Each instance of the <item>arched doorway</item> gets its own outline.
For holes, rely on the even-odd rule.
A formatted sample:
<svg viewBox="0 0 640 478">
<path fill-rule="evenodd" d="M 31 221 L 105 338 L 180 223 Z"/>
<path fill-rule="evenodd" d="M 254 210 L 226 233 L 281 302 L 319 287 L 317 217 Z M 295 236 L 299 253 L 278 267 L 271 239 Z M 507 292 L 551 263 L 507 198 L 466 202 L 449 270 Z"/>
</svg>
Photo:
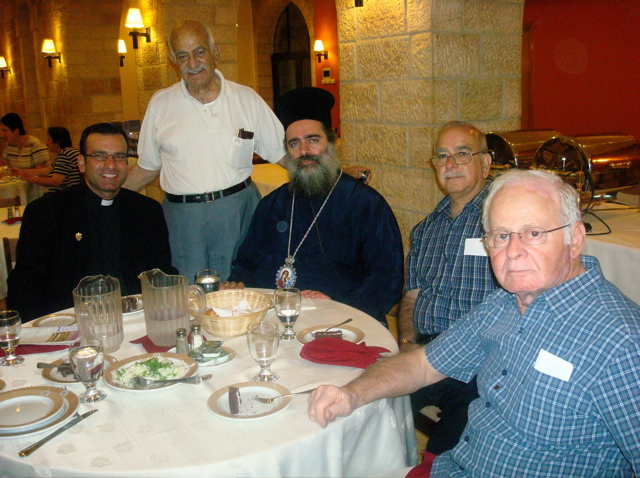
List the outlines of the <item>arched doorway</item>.
<svg viewBox="0 0 640 478">
<path fill-rule="evenodd" d="M 282 12 L 279 18 L 274 35 L 273 52 L 271 56 L 273 91 L 273 97 L 274 101 L 288 91 L 293 89 L 312 85 L 310 57 L 310 35 L 304 17 L 296 5 L 289 3 Z"/>
</svg>

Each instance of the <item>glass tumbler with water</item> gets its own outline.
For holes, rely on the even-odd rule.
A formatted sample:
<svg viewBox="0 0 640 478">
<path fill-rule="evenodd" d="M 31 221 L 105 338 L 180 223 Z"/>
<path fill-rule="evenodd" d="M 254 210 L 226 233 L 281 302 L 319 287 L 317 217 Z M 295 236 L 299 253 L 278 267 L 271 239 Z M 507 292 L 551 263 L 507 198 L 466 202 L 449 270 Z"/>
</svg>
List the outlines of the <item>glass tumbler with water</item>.
<svg viewBox="0 0 640 478">
<path fill-rule="evenodd" d="M 110 353 L 118 350 L 124 338 L 123 330 L 122 305 L 120 286 L 118 279 L 110 276 L 97 275 L 83 278 L 73 292 L 74 305 L 80 337 L 86 339 L 97 339 L 101 341 L 104 352 Z"/>
<path fill-rule="evenodd" d="M 15 355 L 15 351 L 19 341 L 21 328 L 21 318 L 18 312 L 13 310 L 6 311 L 0 311 L 0 346 L 5 352 L 5 357 L 0 360 L 0 365 L 5 366 L 17 365 L 24 361 L 24 357 Z"/>
<path fill-rule="evenodd" d="M 279 339 L 286 341 L 294 340 L 296 337 L 293 327 L 300 313 L 301 307 L 301 293 L 299 289 L 295 288 L 284 288 L 274 290 L 274 308 L 277 316 L 286 328 Z"/>
<path fill-rule="evenodd" d="M 195 273 L 194 281 L 196 285 L 201 286 L 205 293 L 215 292 L 219 290 L 220 281 L 220 277 L 218 271 L 214 269 L 205 269 Z"/>
</svg>

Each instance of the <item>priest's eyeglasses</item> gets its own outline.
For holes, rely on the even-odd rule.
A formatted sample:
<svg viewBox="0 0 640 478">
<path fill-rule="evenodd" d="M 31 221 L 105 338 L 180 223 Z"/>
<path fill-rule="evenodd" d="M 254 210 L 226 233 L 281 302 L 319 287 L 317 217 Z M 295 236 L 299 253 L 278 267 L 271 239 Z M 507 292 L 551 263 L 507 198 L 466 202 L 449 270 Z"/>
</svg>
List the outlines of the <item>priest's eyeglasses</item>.
<svg viewBox="0 0 640 478">
<path fill-rule="evenodd" d="M 548 230 L 538 227 L 533 227 L 525 228 L 517 232 L 507 232 L 498 230 L 490 231 L 484 234 L 483 235 L 483 240 L 489 248 L 504 248 L 511 240 L 512 235 L 517 235 L 522 243 L 523 244 L 536 246 L 545 243 L 547 239 L 547 234 L 570 226 L 570 224 L 566 224 L 566 225 L 556 228 Z"/>
<path fill-rule="evenodd" d="M 461 165 L 469 163 L 475 155 L 480 154 L 485 154 L 481 151 L 475 153 L 471 153 L 466 151 L 460 151 L 453 154 L 449 155 L 445 153 L 440 153 L 430 158 L 431 162 L 437 167 L 441 167 L 445 165 L 450 157 L 451 157 L 456 165 Z"/>
<path fill-rule="evenodd" d="M 119 153 L 109 154 L 102 152 L 96 152 L 91 154 L 87 154 L 84 156 L 92 157 L 94 160 L 104 162 L 111 156 L 115 162 L 122 162 L 127 161 L 128 157 L 126 153 Z"/>
</svg>

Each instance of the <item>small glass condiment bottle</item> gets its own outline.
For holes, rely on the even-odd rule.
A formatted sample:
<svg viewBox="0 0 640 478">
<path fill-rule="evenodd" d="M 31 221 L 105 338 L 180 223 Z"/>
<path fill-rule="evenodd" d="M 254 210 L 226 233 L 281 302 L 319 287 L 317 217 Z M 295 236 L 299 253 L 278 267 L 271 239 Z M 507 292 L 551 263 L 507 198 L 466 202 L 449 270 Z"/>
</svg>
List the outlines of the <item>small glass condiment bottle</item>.
<svg viewBox="0 0 640 478">
<path fill-rule="evenodd" d="M 191 325 L 191 332 L 189 338 L 189 346 L 190 350 L 197 348 L 202 346 L 203 340 L 201 330 L 201 326 L 197 324 Z"/>
<path fill-rule="evenodd" d="M 178 328 L 176 331 L 176 354 L 187 354 L 189 347 L 187 339 L 187 332 L 185 328 Z"/>
<path fill-rule="evenodd" d="M 7 219 L 12 219 L 13 217 L 13 211 L 11 207 L 8 207 L 7 210 Z"/>
</svg>

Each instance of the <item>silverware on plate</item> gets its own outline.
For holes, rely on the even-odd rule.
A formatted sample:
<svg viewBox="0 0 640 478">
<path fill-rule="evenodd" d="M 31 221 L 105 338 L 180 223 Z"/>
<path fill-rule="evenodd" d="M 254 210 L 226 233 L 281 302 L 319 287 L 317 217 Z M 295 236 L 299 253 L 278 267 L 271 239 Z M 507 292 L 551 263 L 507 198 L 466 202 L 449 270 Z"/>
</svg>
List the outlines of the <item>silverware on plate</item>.
<svg viewBox="0 0 640 478">
<path fill-rule="evenodd" d="M 75 418 L 63 426 L 39 441 L 28 447 L 19 452 L 19 456 L 24 457 L 28 456 L 43 445 L 55 437 L 67 430 L 94 413 L 98 411 L 98 409 L 95 409 L 80 415 L 77 413 L 75 414 Z"/>
<path fill-rule="evenodd" d="M 200 384 L 203 380 L 207 380 L 211 378 L 213 374 L 206 374 L 208 375 L 201 376 L 195 375 L 191 377 L 177 379 L 159 380 L 153 380 L 143 377 L 137 376 L 133 378 L 134 388 L 137 389 L 144 389 L 153 388 L 167 384 L 179 383 Z"/>
<path fill-rule="evenodd" d="M 314 392 L 315 388 L 307 390 L 298 392 L 297 392 L 286 394 L 279 395 L 274 397 L 258 397 L 257 395 L 252 398 L 252 400 L 261 403 L 265 404 L 269 404 L 278 399 L 282 398 L 296 395 L 300 394 L 304 394 Z"/>
</svg>

